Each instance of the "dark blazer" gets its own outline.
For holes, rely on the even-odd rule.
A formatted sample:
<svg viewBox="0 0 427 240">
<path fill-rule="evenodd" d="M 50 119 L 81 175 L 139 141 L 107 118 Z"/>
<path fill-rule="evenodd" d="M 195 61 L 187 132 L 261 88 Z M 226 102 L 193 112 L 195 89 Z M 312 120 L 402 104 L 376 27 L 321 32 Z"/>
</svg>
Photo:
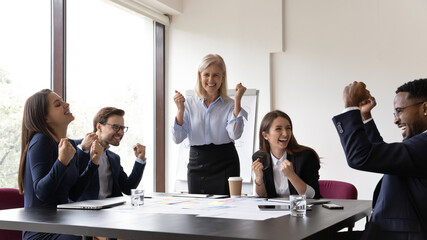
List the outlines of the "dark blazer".
<svg viewBox="0 0 427 240">
<path fill-rule="evenodd" d="M 97 172 L 98 166 L 88 161 L 83 167 L 79 164 L 86 159 L 78 159 L 85 156 L 78 155 L 74 155 L 67 167 L 58 161 L 58 143 L 48 136 L 41 133 L 36 133 L 30 141 L 26 157 L 24 184 L 24 204 L 25 208 L 45 206 L 54 207 L 59 204 L 67 203 L 70 199 L 74 201 L 78 199 L 90 181 L 93 175 Z M 46 233 L 23 231 L 23 239 L 76 239 L 79 237 L 69 235 Z M 75 149 L 76 145 L 73 140 L 68 140 Z"/>
<path fill-rule="evenodd" d="M 87 163 L 83 166 L 79 166 L 81 160 L 86 159 L 78 159 L 79 155 L 74 155 L 68 165 L 64 166 L 58 159 L 58 143 L 49 137 L 41 133 L 36 133 L 30 141 L 26 157 L 24 184 L 24 197 L 25 207 L 50 206 L 55 206 L 62 203 L 67 203 L 68 199 L 77 200 L 81 195 L 84 190 L 89 183 L 93 175 L 97 172 L 98 166 L 91 163 Z M 76 149 L 76 144 L 71 140 L 69 141 Z"/>
<path fill-rule="evenodd" d="M 319 161 L 315 153 L 309 150 L 305 150 L 294 155 L 288 153 L 287 158 L 290 162 L 292 162 L 295 173 L 307 184 L 311 186 L 315 190 L 315 194 L 314 198 L 322 198 L 320 193 L 318 180 L 319 178 L 319 172 L 320 166 Z M 271 162 L 268 167 L 263 170 L 263 176 L 264 184 L 266 188 L 268 198 L 272 198 L 277 197 L 274 180 L 273 173 L 273 167 Z M 261 162 L 264 166 L 264 169 L 268 165 L 266 156 L 262 151 L 258 151 L 252 155 L 252 160 L 255 161 L 259 157 Z M 294 187 L 288 179 L 289 188 L 291 196 L 298 193 Z"/>
<path fill-rule="evenodd" d="M 424 239 L 421 229 L 426 229 L 427 207 L 427 133 L 422 133 L 400 143 L 384 143 L 373 120 L 364 125 L 361 119 L 360 111 L 354 110 L 335 116 L 333 121 L 337 129 L 349 166 L 356 169 L 370 172 L 383 173 L 383 177 L 376 189 L 373 200 L 374 204 L 372 216 L 363 236 L 367 239 Z"/>
<path fill-rule="evenodd" d="M 113 184 L 112 195 L 108 197 L 113 197 L 122 196 L 122 192 L 123 193 L 130 196 L 130 190 L 136 188 L 140 182 L 146 165 L 135 161 L 134 166 L 132 172 L 129 176 L 125 173 L 120 163 L 120 156 L 109 150 L 106 150 L 106 152 L 110 166 L 113 178 Z M 97 170 L 90 183 L 85 190 L 79 199 L 79 201 L 91 199 L 98 199 L 99 191 L 100 188 L 99 183 L 99 175 Z M 78 149 L 78 154 L 84 154 L 89 155 L 89 153 L 86 153 Z M 81 138 L 80 140 L 76 140 L 76 144 L 80 144 L 82 140 Z M 88 160 L 82 164 L 88 164 Z"/>
</svg>

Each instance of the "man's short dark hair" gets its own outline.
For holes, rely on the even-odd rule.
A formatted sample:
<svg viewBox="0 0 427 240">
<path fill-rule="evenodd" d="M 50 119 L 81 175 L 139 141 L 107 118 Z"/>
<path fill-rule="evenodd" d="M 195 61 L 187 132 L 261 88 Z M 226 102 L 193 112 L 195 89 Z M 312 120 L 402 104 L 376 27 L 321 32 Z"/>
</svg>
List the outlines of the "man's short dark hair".
<svg viewBox="0 0 427 240">
<path fill-rule="evenodd" d="M 93 120 L 93 132 L 96 132 L 97 130 L 96 125 L 97 127 L 97 123 L 106 123 L 108 118 L 113 115 L 117 115 L 123 117 L 125 113 L 124 110 L 113 107 L 104 107 L 98 111 Z"/>
<path fill-rule="evenodd" d="M 425 99 L 427 100 L 427 77 L 423 79 L 414 80 L 409 82 L 408 82 L 397 88 L 396 93 L 396 94 L 400 92 L 407 92 L 409 93 L 408 98 L 412 98 Z"/>
</svg>

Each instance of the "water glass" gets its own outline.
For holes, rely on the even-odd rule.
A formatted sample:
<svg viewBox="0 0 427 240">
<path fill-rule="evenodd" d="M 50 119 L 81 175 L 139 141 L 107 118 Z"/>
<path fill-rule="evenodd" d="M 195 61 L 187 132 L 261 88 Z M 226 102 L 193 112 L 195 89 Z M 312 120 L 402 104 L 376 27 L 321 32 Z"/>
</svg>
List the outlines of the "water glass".
<svg viewBox="0 0 427 240">
<path fill-rule="evenodd" d="M 131 189 L 131 205 L 134 206 L 140 206 L 144 205 L 144 190 L 142 189 Z"/>
<path fill-rule="evenodd" d="M 290 206 L 291 214 L 292 216 L 303 217 L 306 215 L 306 196 L 304 195 L 290 195 Z"/>
</svg>

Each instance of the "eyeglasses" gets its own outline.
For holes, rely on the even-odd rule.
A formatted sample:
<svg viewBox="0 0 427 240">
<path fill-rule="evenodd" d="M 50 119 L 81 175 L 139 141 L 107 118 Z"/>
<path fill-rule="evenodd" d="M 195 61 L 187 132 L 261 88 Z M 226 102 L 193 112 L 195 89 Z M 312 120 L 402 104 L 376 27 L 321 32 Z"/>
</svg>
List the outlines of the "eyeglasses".
<svg viewBox="0 0 427 240">
<path fill-rule="evenodd" d="M 103 122 L 103 123 L 100 124 L 106 125 L 110 125 L 115 132 L 118 132 L 119 130 L 123 130 L 124 134 L 125 133 L 128 131 L 128 127 L 115 124 L 112 124 Z"/>
<path fill-rule="evenodd" d="M 411 105 L 409 105 L 405 107 L 401 107 L 395 108 L 393 115 L 394 115 L 394 118 L 399 118 L 404 109 L 415 106 L 419 105 L 425 102 L 419 102 Z"/>
</svg>

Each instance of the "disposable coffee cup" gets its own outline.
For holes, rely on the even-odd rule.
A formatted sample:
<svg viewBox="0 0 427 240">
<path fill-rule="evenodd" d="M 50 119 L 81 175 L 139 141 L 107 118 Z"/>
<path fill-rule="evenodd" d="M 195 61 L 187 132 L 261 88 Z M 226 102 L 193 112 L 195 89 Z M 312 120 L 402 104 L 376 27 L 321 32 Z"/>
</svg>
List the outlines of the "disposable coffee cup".
<svg viewBox="0 0 427 240">
<path fill-rule="evenodd" d="M 229 177 L 228 181 L 229 183 L 230 197 L 233 198 L 239 198 L 241 197 L 242 181 L 243 179 L 240 177 Z"/>
</svg>

